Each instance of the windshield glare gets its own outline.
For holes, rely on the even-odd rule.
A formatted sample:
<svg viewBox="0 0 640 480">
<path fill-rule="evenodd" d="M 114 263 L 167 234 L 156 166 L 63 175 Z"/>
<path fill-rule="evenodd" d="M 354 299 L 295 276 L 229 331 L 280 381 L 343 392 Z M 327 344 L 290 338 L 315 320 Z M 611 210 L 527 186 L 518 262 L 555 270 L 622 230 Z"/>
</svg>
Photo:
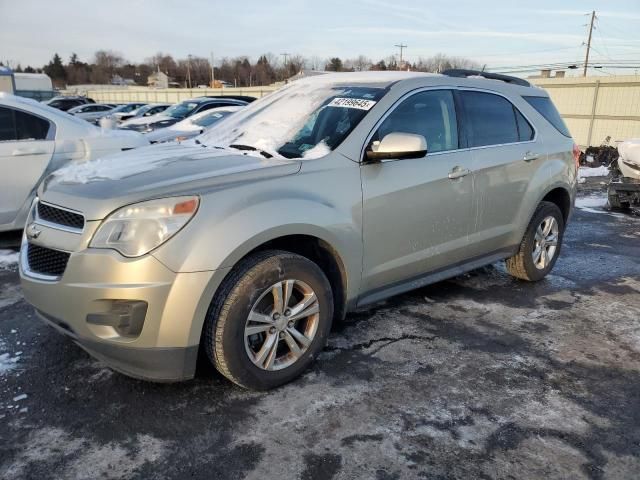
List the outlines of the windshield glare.
<svg viewBox="0 0 640 480">
<path fill-rule="evenodd" d="M 223 119 L 213 128 L 199 138 L 202 143 L 209 146 L 226 147 L 233 145 L 246 145 L 271 154 L 291 158 L 312 158 L 324 155 L 338 146 L 364 117 L 367 113 L 386 92 L 385 88 L 365 86 L 347 86 L 328 83 L 296 81 L 280 90 L 258 100 L 234 114 Z"/>
<path fill-rule="evenodd" d="M 164 110 L 163 114 L 175 118 L 184 118 L 199 105 L 194 102 L 181 102 L 183 103 L 176 104 Z"/>
</svg>

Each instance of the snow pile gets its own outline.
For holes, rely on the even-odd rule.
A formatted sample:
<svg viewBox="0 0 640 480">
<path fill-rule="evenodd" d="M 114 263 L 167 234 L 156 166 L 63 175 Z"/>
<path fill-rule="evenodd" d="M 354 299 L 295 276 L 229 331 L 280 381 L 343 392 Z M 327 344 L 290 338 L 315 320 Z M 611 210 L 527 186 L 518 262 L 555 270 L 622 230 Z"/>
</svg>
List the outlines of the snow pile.
<svg viewBox="0 0 640 480">
<path fill-rule="evenodd" d="M 19 253 L 12 250 L 0 250 L 0 270 L 5 270 L 10 269 L 16 265 L 19 259 Z"/>
<path fill-rule="evenodd" d="M 309 159 L 320 158 L 330 153 L 331 151 L 330 147 L 323 141 L 314 147 L 304 152 L 303 157 L 305 159 Z"/>
<path fill-rule="evenodd" d="M 580 167 L 578 173 L 580 178 L 607 176 L 609 175 L 609 168 L 605 165 L 598 167 L 594 168 L 588 167 Z"/>
</svg>

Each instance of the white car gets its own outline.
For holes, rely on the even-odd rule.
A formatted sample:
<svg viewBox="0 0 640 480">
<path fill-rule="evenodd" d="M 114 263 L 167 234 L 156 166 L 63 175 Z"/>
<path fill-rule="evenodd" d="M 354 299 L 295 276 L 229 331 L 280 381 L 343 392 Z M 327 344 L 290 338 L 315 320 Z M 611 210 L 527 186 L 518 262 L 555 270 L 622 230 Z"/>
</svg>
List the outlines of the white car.
<svg viewBox="0 0 640 480">
<path fill-rule="evenodd" d="M 134 132 L 118 131 L 104 131 L 83 120 L 56 109 L 30 99 L 0 92 L 0 173 L 0 231 L 22 230 L 31 203 L 40 182 L 50 173 L 71 161 L 87 161 L 115 153 L 149 144 L 142 134 Z"/>
<path fill-rule="evenodd" d="M 87 104 L 71 108 L 66 112 L 87 121 L 92 122 L 100 118 L 115 108 L 115 105 L 111 104 Z"/>
<path fill-rule="evenodd" d="M 152 143 L 159 143 L 177 140 L 185 140 L 199 135 L 210 128 L 216 123 L 231 114 L 239 110 L 244 107 L 238 106 L 227 106 L 204 111 L 196 114 L 168 127 L 152 131 L 145 136 Z"/>
</svg>

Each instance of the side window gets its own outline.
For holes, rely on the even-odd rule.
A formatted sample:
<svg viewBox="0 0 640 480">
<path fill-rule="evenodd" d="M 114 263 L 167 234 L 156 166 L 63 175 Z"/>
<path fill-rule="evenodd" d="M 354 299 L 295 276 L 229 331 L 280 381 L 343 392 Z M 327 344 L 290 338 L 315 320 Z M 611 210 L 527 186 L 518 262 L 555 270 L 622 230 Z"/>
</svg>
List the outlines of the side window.
<svg viewBox="0 0 640 480">
<path fill-rule="evenodd" d="M 456 113 L 453 93 L 448 90 L 432 90 L 417 93 L 406 99 L 392 111 L 390 115 L 385 119 L 374 136 L 373 140 L 382 140 L 387 134 L 395 132 L 408 133 L 423 135 L 426 139 L 429 153 L 458 149 L 458 137 Z"/>
<path fill-rule="evenodd" d="M 42 140 L 46 139 L 50 126 L 49 122 L 43 119 L 21 111 L 15 111 L 15 121 L 18 140 Z"/>
<path fill-rule="evenodd" d="M 513 105 L 508 100 L 501 96 L 489 93 L 468 91 L 461 91 L 463 100 L 469 147 L 505 144 L 519 141 L 518 129 Z"/>
<path fill-rule="evenodd" d="M 220 107 L 225 105 L 221 103 L 209 103 L 211 104 L 206 104 L 200 107 L 197 111 L 198 112 L 200 112 L 208 110 L 214 108 Z"/>
<path fill-rule="evenodd" d="M 531 141 L 534 137 L 534 131 L 531 125 L 516 107 L 513 107 L 515 112 L 518 131 L 519 141 Z"/>
<path fill-rule="evenodd" d="M 14 110 L 4 107 L 0 107 L 0 141 L 9 141 L 17 139 L 15 125 Z"/>
</svg>

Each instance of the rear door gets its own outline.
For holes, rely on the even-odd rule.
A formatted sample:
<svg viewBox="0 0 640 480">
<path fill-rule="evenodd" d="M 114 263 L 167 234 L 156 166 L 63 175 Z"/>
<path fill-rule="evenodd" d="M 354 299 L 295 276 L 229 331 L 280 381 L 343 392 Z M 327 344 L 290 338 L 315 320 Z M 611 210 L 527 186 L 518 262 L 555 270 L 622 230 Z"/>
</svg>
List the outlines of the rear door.
<svg viewBox="0 0 640 480">
<path fill-rule="evenodd" d="M 376 290 L 402 283 L 430 272 L 456 264 L 466 258 L 467 237 L 474 223 L 472 208 L 473 190 L 471 157 L 468 151 L 461 150 L 453 90 L 430 89 L 412 94 L 400 102 L 380 124 L 369 143 L 383 138 L 387 134 L 397 132 L 423 135 L 426 139 L 428 152 L 425 157 L 413 159 L 392 159 L 379 162 L 363 164 L 361 168 L 363 196 L 363 291 L 373 295 Z"/>
<path fill-rule="evenodd" d="M 532 125 L 521 112 L 508 98 L 494 92 L 471 90 L 460 90 L 460 96 L 463 106 L 464 124 L 473 165 L 474 189 L 474 228 L 470 236 L 469 252 L 473 257 L 489 254 L 512 246 L 513 232 L 519 222 L 517 216 L 530 180 L 539 164 L 543 162 L 544 149 Z"/>
<path fill-rule="evenodd" d="M 11 224 L 30 197 L 49 164 L 54 151 L 54 140 L 55 128 L 53 124 L 45 119 L 20 110 L 7 107 L 0 107 L 0 169 L 2 173 L 0 177 L 0 226 Z"/>
</svg>

